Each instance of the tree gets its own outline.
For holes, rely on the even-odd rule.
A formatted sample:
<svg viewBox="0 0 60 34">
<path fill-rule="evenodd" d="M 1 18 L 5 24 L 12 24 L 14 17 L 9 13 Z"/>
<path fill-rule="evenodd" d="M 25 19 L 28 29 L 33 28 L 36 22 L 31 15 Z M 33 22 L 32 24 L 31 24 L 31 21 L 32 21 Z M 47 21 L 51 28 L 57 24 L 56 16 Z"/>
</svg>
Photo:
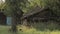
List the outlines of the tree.
<svg viewBox="0 0 60 34">
<path fill-rule="evenodd" d="M 22 12 L 20 8 L 22 7 L 20 7 L 22 2 L 23 3 L 25 4 L 27 0 L 6 0 L 6 4 L 7 4 L 12 13 L 11 12 L 12 20 L 12 31 L 15 32 L 17 31 L 17 27 L 16 29 L 17 23 L 17 13 L 19 16 L 20 17 L 21 17 L 23 12 Z M 21 18 L 19 18 L 19 19 L 20 19 Z"/>
</svg>

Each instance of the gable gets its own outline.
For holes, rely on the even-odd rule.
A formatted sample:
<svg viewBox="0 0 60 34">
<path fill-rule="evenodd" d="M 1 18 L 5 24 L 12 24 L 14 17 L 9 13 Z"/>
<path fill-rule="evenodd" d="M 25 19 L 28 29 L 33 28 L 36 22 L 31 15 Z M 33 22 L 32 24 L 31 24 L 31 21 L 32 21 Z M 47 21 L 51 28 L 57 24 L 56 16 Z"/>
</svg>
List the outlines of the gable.
<svg viewBox="0 0 60 34">
<path fill-rule="evenodd" d="M 48 8 L 48 7 L 44 8 L 37 8 L 33 11 L 32 9 L 33 12 L 30 12 L 24 15 L 23 15 L 22 19 L 29 17 L 29 16 L 34 15 L 38 13 L 44 12 L 49 9 Z"/>
</svg>

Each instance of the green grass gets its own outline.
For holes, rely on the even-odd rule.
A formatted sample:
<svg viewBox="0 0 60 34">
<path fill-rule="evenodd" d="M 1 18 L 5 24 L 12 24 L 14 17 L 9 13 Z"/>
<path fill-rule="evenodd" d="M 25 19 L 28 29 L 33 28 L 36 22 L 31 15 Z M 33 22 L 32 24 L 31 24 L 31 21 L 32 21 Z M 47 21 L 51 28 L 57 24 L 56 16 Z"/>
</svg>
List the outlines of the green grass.
<svg viewBox="0 0 60 34">
<path fill-rule="evenodd" d="M 0 34 L 8 34 L 9 32 L 8 33 L 9 26 L 0 26 Z"/>
<path fill-rule="evenodd" d="M 18 34 L 60 34 L 60 31 L 57 30 L 53 31 L 46 30 L 44 31 L 38 31 L 34 28 L 29 28 L 25 26 L 20 27 L 19 25 L 18 27 Z M 0 34 L 14 34 L 8 31 L 10 27 L 11 26 L 0 26 Z M 19 31 L 19 29 L 22 29 L 22 31 Z"/>
</svg>

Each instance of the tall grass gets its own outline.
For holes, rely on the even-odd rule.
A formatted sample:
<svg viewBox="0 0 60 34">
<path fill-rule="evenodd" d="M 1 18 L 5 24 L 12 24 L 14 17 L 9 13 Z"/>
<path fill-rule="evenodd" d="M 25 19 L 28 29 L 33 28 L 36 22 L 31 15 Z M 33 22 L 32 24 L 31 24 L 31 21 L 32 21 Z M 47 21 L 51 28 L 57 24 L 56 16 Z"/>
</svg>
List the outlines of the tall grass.
<svg viewBox="0 0 60 34">
<path fill-rule="evenodd" d="M 17 27 L 18 31 L 17 34 L 60 34 L 60 30 L 58 29 L 60 29 L 58 23 L 54 22 L 38 22 L 40 23 L 36 23 L 32 24 L 32 27 L 31 28 L 23 25 L 18 25 Z M 12 34 L 14 33 L 10 32 L 9 31 L 10 26 L 1 26 L 0 24 L 0 34 Z M 20 30 L 21 29 L 23 30 Z"/>
<path fill-rule="evenodd" d="M 46 22 L 39 22 L 31 25 L 38 30 L 42 31 L 47 30 L 54 31 L 55 30 L 59 30 L 60 32 L 60 27 L 58 26 L 60 26 L 58 22 L 50 21 Z"/>
</svg>

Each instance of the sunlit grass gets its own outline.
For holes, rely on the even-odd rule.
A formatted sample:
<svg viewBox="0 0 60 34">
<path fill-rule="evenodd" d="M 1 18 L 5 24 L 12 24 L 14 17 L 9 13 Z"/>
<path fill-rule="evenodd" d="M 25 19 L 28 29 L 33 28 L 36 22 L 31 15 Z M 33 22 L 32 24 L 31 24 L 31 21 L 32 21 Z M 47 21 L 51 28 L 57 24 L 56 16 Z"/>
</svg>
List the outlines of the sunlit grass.
<svg viewBox="0 0 60 34">
<path fill-rule="evenodd" d="M 24 34 L 24 33 L 27 34 L 60 34 L 60 31 L 57 30 L 53 31 L 48 30 L 42 31 L 38 31 L 34 28 L 29 28 L 25 26 L 21 26 L 21 27 L 18 26 L 18 31 L 21 32 L 19 33 L 23 32 L 21 33 Z M 20 31 L 19 30 L 19 29 L 22 29 L 22 31 Z"/>
</svg>

